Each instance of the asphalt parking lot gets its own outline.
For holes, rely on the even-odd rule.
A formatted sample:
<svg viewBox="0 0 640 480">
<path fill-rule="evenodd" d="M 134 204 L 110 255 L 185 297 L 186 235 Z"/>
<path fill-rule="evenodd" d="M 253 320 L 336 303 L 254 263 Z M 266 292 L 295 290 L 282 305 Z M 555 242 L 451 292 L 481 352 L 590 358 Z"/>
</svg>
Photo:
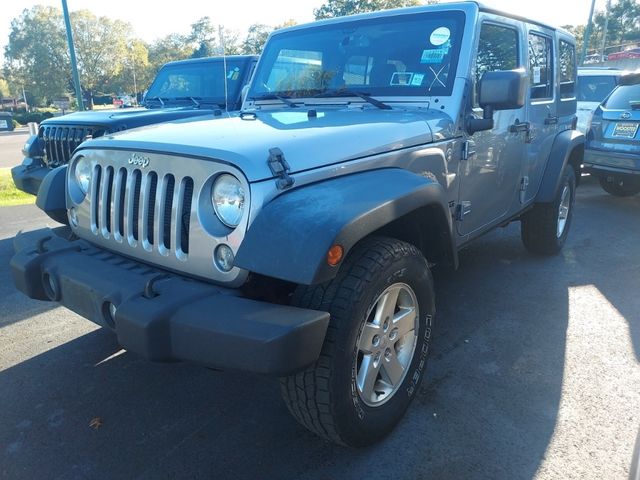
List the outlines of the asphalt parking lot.
<svg viewBox="0 0 640 480">
<path fill-rule="evenodd" d="M 490 233 L 461 254 L 461 268 L 456 272 L 435 270 L 438 312 L 432 355 L 421 391 L 403 421 L 387 440 L 368 449 L 354 450 L 326 444 L 296 424 L 281 403 L 276 382 L 266 378 L 213 371 L 186 364 L 152 364 L 120 350 L 112 334 L 55 305 L 28 300 L 14 289 L 7 266 L 11 255 L 11 238 L 18 229 L 36 228 L 49 222 L 34 206 L 0 208 L 0 477 L 10 479 L 56 478 L 127 479 L 195 478 L 238 479 L 390 479 L 626 479 L 635 438 L 640 422 L 640 196 L 624 199 L 610 197 L 589 179 L 579 188 L 573 227 L 562 255 L 544 259 L 527 254 L 520 243 L 518 224 Z M 98 417 L 99 429 L 89 426 Z"/>
<path fill-rule="evenodd" d="M 23 158 L 21 151 L 24 144 L 29 137 L 28 129 L 24 128 L 20 128 L 10 132 L 0 132 L 0 168 L 8 168 L 20 164 Z"/>
</svg>

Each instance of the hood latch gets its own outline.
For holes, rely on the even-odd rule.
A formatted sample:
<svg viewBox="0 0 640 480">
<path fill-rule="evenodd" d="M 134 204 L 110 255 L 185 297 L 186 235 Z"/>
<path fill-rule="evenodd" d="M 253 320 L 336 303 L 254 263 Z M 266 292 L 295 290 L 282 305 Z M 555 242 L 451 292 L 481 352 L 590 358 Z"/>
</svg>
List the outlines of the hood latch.
<svg viewBox="0 0 640 480">
<path fill-rule="evenodd" d="M 276 185 L 278 189 L 283 190 L 292 186 L 295 181 L 288 173 L 290 171 L 290 167 L 284 156 L 283 152 L 277 147 L 269 149 L 268 165 L 273 175 L 277 177 Z"/>
</svg>

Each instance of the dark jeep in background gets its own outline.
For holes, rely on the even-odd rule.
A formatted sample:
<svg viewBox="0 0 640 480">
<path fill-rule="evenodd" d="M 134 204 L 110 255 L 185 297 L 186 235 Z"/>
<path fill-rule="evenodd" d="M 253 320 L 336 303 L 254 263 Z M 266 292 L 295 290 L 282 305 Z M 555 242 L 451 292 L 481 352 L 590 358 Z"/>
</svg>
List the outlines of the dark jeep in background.
<svg viewBox="0 0 640 480">
<path fill-rule="evenodd" d="M 576 40 L 563 30 L 487 8 L 475 2 L 460 2 L 372 13 L 297 26 L 272 32 L 258 63 L 241 113 L 227 118 L 166 123 L 87 141 L 78 148 L 68 166 L 50 172 L 40 190 L 37 203 L 46 211 L 63 211 L 70 226 L 58 231 L 43 229 L 16 235 L 11 268 L 17 288 L 32 298 L 57 302 L 114 332 L 123 348 L 155 361 L 187 360 L 208 366 L 278 376 L 286 405 L 299 422 L 322 437 L 344 445 L 367 445 L 380 439 L 396 425 L 417 393 L 425 371 L 434 326 L 435 302 L 431 266 L 458 266 L 458 251 L 492 229 L 518 220 L 525 248 L 536 254 L 558 254 L 570 230 L 576 185 L 584 150 L 584 136 L 576 130 Z"/>
<path fill-rule="evenodd" d="M 227 56 L 185 60 L 167 63 L 159 71 L 146 94 L 141 108 L 78 112 L 45 120 L 41 124 L 37 135 L 33 135 L 26 143 L 23 149 L 24 159 L 22 164 L 11 169 L 14 182 L 20 190 L 36 195 L 44 177 L 51 169 L 67 164 L 74 150 L 85 140 L 137 127 L 180 119 L 220 115 L 224 111 L 240 110 L 242 89 L 248 82 L 257 62 L 258 56 Z"/>
</svg>

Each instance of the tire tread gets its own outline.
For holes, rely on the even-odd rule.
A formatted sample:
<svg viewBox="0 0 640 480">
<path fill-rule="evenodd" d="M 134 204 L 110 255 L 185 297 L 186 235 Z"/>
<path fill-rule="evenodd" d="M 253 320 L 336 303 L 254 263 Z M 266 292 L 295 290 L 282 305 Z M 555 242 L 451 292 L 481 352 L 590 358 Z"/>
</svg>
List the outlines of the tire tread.
<svg viewBox="0 0 640 480">
<path fill-rule="evenodd" d="M 294 294 L 292 304 L 298 307 L 329 311 L 331 316 L 322 350 L 315 364 L 300 372 L 280 379 L 281 393 L 287 408 L 297 421 L 309 430 L 328 440 L 342 445 L 346 445 L 336 424 L 332 407 L 330 386 L 331 380 L 330 362 L 335 350 L 335 340 L 339 321 L 350 317 L 351 299 L 360 295 L 374 279 L 377 272 L 393 257 L 399 258 L 411 255 L 422 255 L 416 247 L 405 242 L 385 237 L 372 237 L 364 240 L 351 251 L 334 280 L 326 284 L 298 287 Z"/>
</svg>

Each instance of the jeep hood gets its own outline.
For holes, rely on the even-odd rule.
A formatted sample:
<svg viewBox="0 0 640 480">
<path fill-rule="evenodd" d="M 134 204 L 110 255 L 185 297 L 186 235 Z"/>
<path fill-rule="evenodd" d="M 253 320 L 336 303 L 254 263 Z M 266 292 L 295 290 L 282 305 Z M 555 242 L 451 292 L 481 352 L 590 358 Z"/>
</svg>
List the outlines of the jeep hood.
<svg viewBox="0 0 640 480">
<path fill-rule="evenodd" d="M 71 125 L 104 126 L 111 130 L 116 130 L 120 128 L 132 128 L 161 122 L 207 115 L 213 118 L 213 112 L 209 109 L 199 109 L 181 106 L 183 107 L 172 107 L 152 109 L 142 108 L 113 109 L 76 112 L 59 117 L 50 118 L 42 122 L 42 125 Z"/>
<path fill-rule="evenodd" d="M 268 165 L 269 149 L 277 147 L 282 151 L 293 173 L 433 142 L 432 126 L 442 129 L 441 122 L 447 119 L 451 123 L 449 117 L 433 110 L 389 110 L 350 108 L 312 112 L 305 108 L 273 111 L 258 111 L 255 116 L 247 114 L 244 119 L 237 115 L 211 120 L 176 121 L 98 138 L 84 143 L 80 148 L 111 148 L 142 152 L 146 151 L 209 158 L 234 164 L 244 172 L 250 182 L 273 177 Z"/>
</svg>

